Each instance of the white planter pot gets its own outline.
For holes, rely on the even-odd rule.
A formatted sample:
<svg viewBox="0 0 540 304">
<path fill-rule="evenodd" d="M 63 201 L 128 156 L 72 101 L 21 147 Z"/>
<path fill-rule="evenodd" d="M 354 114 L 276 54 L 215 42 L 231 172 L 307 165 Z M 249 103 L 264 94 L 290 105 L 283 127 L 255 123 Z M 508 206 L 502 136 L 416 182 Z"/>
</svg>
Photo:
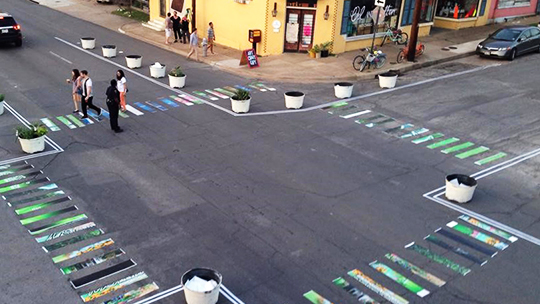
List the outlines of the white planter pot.
<svg viewBox="0 0 540 304">
<path fill-rule="evenodd" d="M 446 176 L 446 191 L 445 195 L 448 200 L 454 201 L 460 203 L 465 203 L 469 202 L 472 198 L 477 185 L 477 181 L 473 178 L 466 175 L 458 174 L 454 174 Z"/>
<path fill-rule="evenodd" d="M 339 82 L 341 83 L 335 83 L 334 86 L 335 96 L 338 98 L 350 98 L 352 95 L 354 85 L 351 83 L 343 82 Z"/>
<path fill-rule="evenodd" d="M 0 104 L 0 114 L 1 116 L 4 112 L 4 101 L 1 101 Z"/>
<path fill-rule="evenodd" d="M 183 286 L 184 284 L 184 292 L 187 304 L 215 304 L 218 302 L 219 298 L 220 287 L 222 282 L 222 275 L 216 271 L 211 269 L 205 268 L 195 268 L 188 271 L 182 275 L 181 280 Z M 213 289 L 206 291 L 191 290 L 189 281 L 192 277 L 196 276 L 203 280 L 207 281 L 214 280 L 217 284 Z"/>
<path fill-rule="evenodd" d="M 181 77 L 177 77 L 169 75 L 169 81 L 170 87 L 175 88 L 183 88 L 185 85 L 186 76 L 185 75 Z"/>
<path fill-rule="evenodd" d="M 133 69 L 140 68 L 142 65 L 142 56 L 136 55 L 128 55 L 124 58 L 126 58 L 126 63 L 128 67 L 128 68 Z"/>
<path fill-rule="evenodd" d="M 116 57 L 117 51 L 117 50 L 116 46 L 112 45 L 104 45 L 106 46 L 102 46 L 102 48 L 103 56 L 107 58 L 111 58 Z"/>
<path fill-rule="evenodd" d="M 231 97 L 230 99 L 231 101 L 232 110 L 237 113 L 245 113 L 249 112 L 251 98 L 247 100 L 236 100 Z"/>
<path fill-rule="evenodd" d="M 37 138 L 31 139 L 25 139 L 19 138 L 20 143 L 23 151 L 30 154 L 43 151 L 45 148 L 44 136 L 42 136 Z"/>
<path fill-rule="evenodd" d="M 379 80 L 379 84 L 381 88 L 394 88 L 396 85 L 398 75 L 395 73 L 384 73 L 379 75 L 378 76 Z"/>
<path fill-rule="evenodd" d="M 153 65 L 150 66 L 150 71 L 151 77 L 156 78 L 161 78 L 165 77 L 166 71 L 166 66 L 163 65 L 160 67 Z"/>
<path fill-rule="evenodd" d="M 94 49 L 95 47 L 95 38 L 87 37 L 83 37 L 85 38 L 81 38 L 81 44 L 83 49 Z"/>
<path fill-rule="evenodd" d="M 304 93 L 300 92 L 290 91 L 292 92 L 288 92 L 284 93 L 285 99 L 285 104 L 286 108 L 291 109 L 297 109 L 302 108 L 305 95 Z"/>
</svg>

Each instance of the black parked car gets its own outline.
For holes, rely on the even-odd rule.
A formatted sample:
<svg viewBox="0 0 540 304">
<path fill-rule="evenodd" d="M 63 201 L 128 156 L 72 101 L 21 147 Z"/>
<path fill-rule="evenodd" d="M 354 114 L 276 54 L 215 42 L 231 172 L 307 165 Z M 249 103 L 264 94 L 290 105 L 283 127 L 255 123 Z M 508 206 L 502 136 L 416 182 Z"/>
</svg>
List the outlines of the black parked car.
<svg viewBox="0 0 540 304">
<path fill-rule="evenodd" d="M 12 16 L 6 13 L 0 13 L 0 43 L 15 43 L 16 46 L 20 47 L 22 44 L 22 38 L 21 29 L 20 25 L 16 22 Z"/>
<path fill-rule="evenodd" d="M 540 52 L 540 29 L 536 27 L 526 26 L 513 26 L 500 29 L 493 33 L 485 40 L 479 43 L 476 49 L 476 53 L 481 56 L 488 56 L 506 58 L 513 60 L 516 56 L 533 51 Z"/>
</svg>

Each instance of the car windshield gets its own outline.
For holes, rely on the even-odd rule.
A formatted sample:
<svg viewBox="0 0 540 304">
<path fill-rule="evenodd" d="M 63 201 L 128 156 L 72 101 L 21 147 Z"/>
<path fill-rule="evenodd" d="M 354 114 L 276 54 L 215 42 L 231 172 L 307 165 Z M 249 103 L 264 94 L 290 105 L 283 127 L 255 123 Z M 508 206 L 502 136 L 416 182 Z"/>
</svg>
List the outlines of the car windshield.
<svg viewBox="0 0 540 304">
<path fill-rule="evenodd" d="M 13 18 L 11 17 L 0 17 L 0 27 L 9 26 L 15 25 L 15 22 Z"/>
<path fill-rule="evenodd" d="M 502 29 L 498 31 L 491 37 L 494 39 L 499 40 L 510 41 L 514 41 L 518 38 L 522 31 L 521 30 L 513 29 Z"/>
</svg>

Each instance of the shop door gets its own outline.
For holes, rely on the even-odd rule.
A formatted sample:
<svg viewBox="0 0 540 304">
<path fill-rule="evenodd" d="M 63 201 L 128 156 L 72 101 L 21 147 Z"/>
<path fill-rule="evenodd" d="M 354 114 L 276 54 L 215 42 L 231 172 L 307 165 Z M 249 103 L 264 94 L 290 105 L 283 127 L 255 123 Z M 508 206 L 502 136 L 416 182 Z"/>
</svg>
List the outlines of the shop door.
<svg viewBox="0 0 540 304">
<path fill-rule="evenodd" d="M 312 47 L 313 41 L 313 36 L 315 17 L 315 10 L 287 9 L 287 16 L 285 34 L 285 51 L 292 52 L 307 52 Z"/>
<path fill-rule="evenodd" d="M 166 0 L 159 0 L 160 8 L 160 15 L 161 17 L 165 17 L 166 13 Z"/>
</svg>

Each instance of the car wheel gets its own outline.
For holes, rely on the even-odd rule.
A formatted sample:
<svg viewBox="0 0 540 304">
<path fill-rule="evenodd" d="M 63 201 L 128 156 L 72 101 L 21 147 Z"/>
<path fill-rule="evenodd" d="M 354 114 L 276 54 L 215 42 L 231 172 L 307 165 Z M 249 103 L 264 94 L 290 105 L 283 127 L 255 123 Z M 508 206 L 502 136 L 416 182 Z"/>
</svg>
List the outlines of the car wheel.
<svg viewBox="0 0 540 304">
<path fill-rule="evenodd" d="M 516 49 L 512 49 L 509 57 L 509 60 L 512 61 L 516 58 L 516 53 L 517 53 Z"/>
<path fill-rule="evenodd" d="M 15 44 L 17 47 L 21 47 L 22 45 L 22 39 L 20 39 L 16 41 Z"/>
</svg>

